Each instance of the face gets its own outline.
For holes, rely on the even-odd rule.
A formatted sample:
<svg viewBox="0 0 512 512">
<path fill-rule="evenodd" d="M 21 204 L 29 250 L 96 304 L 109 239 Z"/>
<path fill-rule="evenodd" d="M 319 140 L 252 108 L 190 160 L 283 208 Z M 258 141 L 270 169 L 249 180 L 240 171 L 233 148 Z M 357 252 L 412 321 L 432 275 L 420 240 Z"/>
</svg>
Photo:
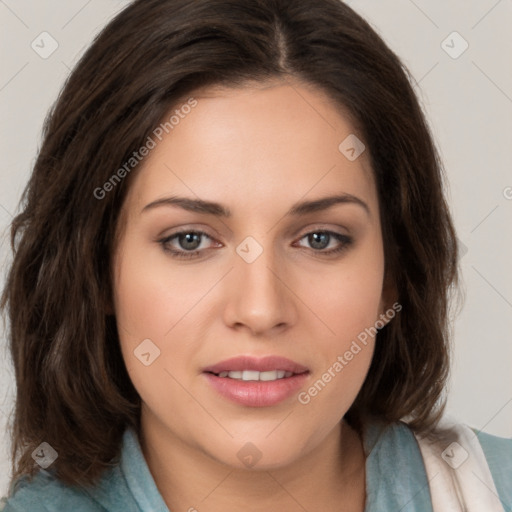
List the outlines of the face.
<svg viewBox="0 0 512 512">
<path fill-rule="evenodd" d="M 163 132 L 133 178 L 122 212 L 125 222 L 114 256 L 114 304 L 123 356 L 130 377 L 142 400 L 142 425 L 230 466 L 244 467 L 244 450 L 257 452 L 259 468 L 283 466 L 319 446 L 336 427 L 353 402 L 366 377 L 374 347 L 373 328 L 389 306 L 383 295 L 384 261 L 377 193 L 366 150 L 358 157 L 351 138 L 340 146 L 356 130 L 323 92 L 309 86 L 276 84 L 233 89 L 209 88 L 196 92 L 192 108 L 182 108 L 168 134 Z"/>
</svg>

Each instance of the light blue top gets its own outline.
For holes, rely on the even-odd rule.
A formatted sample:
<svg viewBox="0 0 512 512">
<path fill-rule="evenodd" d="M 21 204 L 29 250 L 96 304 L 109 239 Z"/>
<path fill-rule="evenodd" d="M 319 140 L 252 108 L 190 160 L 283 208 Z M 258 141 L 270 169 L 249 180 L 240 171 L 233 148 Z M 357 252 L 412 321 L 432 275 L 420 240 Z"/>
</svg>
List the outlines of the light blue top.
<svg viewBox="0 0 512 512">
<path fill-rule="evenodd" d="M 170 512 L 157 488 L 144 458 L 136 433 L 128 428 L 124 433 L 120 463 L 104 475 L 99 485 L 90 489 L 65 486 L 55 479 L 49 470 L 41 470 L 30 483 L 23 476 L 14 496 L 6 501 L 4 512 Z M 367 491 L 365 512 L 433 512 L 428 483 L 420 450 L 411 430 L 402 422 L 385 427 L 377 422 L 365 427 L 363 438 L 366 455 L 366 487 Z M 498 437 L 483 433 L 477 434 L 487 459 L 503 507 L 506 512 L 512 512 L 512 440 Z"/>
</svg>

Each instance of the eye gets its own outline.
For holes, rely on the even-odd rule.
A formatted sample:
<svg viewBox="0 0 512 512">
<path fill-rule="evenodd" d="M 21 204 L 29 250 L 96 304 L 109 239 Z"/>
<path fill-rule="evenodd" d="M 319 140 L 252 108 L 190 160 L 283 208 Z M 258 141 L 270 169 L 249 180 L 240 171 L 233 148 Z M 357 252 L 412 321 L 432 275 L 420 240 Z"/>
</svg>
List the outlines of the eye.
<svg viewBox="0 0 512 512">
<path fill-rule="evenodd" d="M 185 230 L 173 234 L 159 241 L 164 251 L 170 253 L 172 257 L 181 258 L 189 258 L 194 257 L 200 253 L 200 252 L 206 248 L 201 247 L 203 239 L 207 239 L 214 240 L 204 232 L 200 231 Z M 171 242 L 176 240 L 179 249 L 173 248 Z"/>
<path fill-rule="evenodd" d="M 353 243 L 353 239 L 351 237 L 336 232 L 324 230 L 319 230 L 310 232 L 303 236 L 300 240 L 306 239 L 311 248 L 316 252 L 322 255 L 330 255 L 339 253 L 345 250 Z M 330 246 L 332 242 L 338 242 L 337 246 L 328 250 L 324 250 Z"/>
</svg>

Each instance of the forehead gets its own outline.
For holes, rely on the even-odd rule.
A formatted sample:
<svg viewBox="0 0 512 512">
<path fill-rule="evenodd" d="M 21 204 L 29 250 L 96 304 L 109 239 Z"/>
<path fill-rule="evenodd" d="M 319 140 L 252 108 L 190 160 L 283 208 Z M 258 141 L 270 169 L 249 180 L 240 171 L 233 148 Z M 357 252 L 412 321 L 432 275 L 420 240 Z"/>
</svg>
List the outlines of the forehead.
<svg viewBox="0 0 512 512">
<path fill-rule="evenodd" d="M 213 86 L 197 90 L 175 104 L 163 120 L 163 127 L 174 113 L 172 128 L 169 123 L 166 130 L 138 169 L 130 188 L 127 201 L 140 210 L 146 203 L 170 192 L 225 202 L 240 206 L 265 207 L 274 202 L 290 204 L 307 195 L 316 196 L 325 192 L 344 192 L 365 197 L 367 202 L 376 202 L 375 189 L 367 152 L 363 151 L 356 160 L 351 161 L 343 151 L 357 130 L 342 108 L 322 91 L 309 85 L 295 82 L 250 84 L 239 88 Z M 191 97 L 197 102 L 193 108 L 181 108 Z"/>
</svg>

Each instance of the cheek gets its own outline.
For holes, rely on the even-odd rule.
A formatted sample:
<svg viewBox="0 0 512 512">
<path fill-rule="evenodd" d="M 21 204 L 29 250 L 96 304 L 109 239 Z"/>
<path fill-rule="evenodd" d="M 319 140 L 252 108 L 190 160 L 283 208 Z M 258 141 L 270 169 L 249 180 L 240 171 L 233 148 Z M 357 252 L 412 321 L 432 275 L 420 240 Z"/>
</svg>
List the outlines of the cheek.
<svg viewBox="0 0 512 512">
<path fill-rule="evenodd" d="M 121 349 L 126 367 L 134 386 L 142 396 L 152 388 L 163 389 L 168 386 L 169 377 L 166 373 L 163 361 L 167 350 L 164 344 L 165 336 L 179 320 L 185 312 L 173 288 L 162 274 L 162 269 L 149 260 L 133 245 L 127 243 L 122 257 L 116 262 L 117 274 L 114 284 L 114 304 Z"/>
<path fill-rule="evenodd" d="M 372 359 L 374 351 L 376 330 L 375 323 L 378 319 L 381 289 L 377 272 L 376 279 L 366 279 L 356 280 L 352 274 L 344 280 L 342 275 L 332 281 L 322 296 L 319 293 L 317 304 L 323 321 L 331 331 L 329 335 L 316 338 L 315 350 L 317 361 L 311 380 L 296 398 L 302 407 L 304 421 L 309 417 L 322 417 L 326 429 L 332 428 L 351 406 L 365 381 Z"/>
<path fill-rule="evenodd" d="M 138 248 L 142 243 L 131 243 L 128 239 L 123 255 L 117 263 L 118 272 L 115 284 L 115 308 L 117 321 L 126 338 L 130 338 L 134 342 L 149 338 L 161 341 L 186 313 L 194 299 L 194 293 L 188 293 L 191 284 L 184 281 L 178 272 L 172 272 L 172 268 L 166 258 L 157 251 L 149 250 L 144 251 Z"/>
<path fill-rule="evenodd" d="M 311 302 L 318 317 L 322 319 L 328 328 L 330 333 L 328 345 L 332 349 L 341 350 L 367 328 L 373 326 L 379 317 L 381 306 L 384 268 L 383 253 L 379 237 L 375 235 L 375 240 L 369 240 L 364 249 L 354 251 L 341 261 L 339 265 L 334 266 L 312 279 L 308 279 L 302 293 L 311 296 Z"/>
</svg>

